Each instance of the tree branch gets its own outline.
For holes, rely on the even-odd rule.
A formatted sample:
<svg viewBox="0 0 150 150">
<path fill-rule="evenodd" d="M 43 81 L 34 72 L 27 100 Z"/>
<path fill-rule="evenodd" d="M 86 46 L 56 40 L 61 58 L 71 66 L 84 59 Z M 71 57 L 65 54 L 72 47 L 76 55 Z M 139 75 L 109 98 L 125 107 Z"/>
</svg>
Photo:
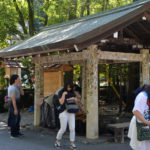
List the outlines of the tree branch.
<svg viewBox="0 0 150 150">
<path fill-rule="evenodd" d="M 27 0 L 28 6 L 28 10 L 29 24 L 29 33 L 32 37 L 33 36 L 35 31 L 34 24 L 34 11 L 33 0 Z"/>
<path fill-rule="evenodd" d="M 19 8 L 16 0 L 13 0 L 15 6 L 16 12 L 17 10 L 19 17 L 19 21 L 18 19 L 20 26 L 21 24 L 24 34 L 28 34 L 27 29 L 25 25 L 24 17 L 20 9 Z"/>
</svg>

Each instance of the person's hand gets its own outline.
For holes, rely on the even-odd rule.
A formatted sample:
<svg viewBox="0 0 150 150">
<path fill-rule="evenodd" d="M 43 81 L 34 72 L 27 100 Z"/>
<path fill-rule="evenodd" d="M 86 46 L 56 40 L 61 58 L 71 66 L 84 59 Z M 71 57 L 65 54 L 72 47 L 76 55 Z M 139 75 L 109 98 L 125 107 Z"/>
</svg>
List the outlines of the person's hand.
<svg viewBox="0 0 150 150">
<path fill-rule="evenodd" d="M 150 126 L 150 121 L 147 121 L 144 123 L 148 126 Z"/>
<path fill-rule="evenodd" d="M 18 110 L 16 108 L 14 111 L 14 115 L 18 115 Z"/>
<path fill-rule="evenodd" d="M 68 98 L 67 100 L 75 100 L 75 97 L 70 97 L 72 98 Z"/>
<path fill-rule="evenodd" d="M 148 126 L 150 126 L 150 121 L 145 120 L 145 121 L 142 122 Z"/>
<path fill-rule="evenodd" d="M 68 94 L 67 92 L 63 92 L 63 94 L 64 96 Z"/>
<path fill-rule="evenodd" d="M 19 79 L 19 85 L 21 88 L 22 84 L 21 79 Z"/>
</svg>

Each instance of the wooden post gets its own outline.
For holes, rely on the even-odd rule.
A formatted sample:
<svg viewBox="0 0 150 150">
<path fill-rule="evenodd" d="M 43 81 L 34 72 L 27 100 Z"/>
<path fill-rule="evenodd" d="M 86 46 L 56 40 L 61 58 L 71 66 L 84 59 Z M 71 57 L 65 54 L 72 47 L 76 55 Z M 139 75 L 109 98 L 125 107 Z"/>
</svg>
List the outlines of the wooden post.
<svg viewBox="0 0 150 150">
<path fill-rule="evenodd" d="M 141 70 L 140 81 L 140 85 L 149 84 L 150 82 L 149 83 L 150 79 L 149 64 L 149 50 L 147 49 L 143 49 L 139 52 L 143 55 L 142 56 L 143 61 L 141 63 Z"/>
<path fill-rule="evenodd" d="M 40 106 L 41 102 L 40 101 L 43 96 L 44 98 L 44 68 L 40 63 L 36 63 L 35 66 L 35 86 L 34 95 L 35 93 L 34 98 L 34 126 L 39 126 L 40 124 Z"/>
<path fill-rule="evenodd" d="M 98 109 L 98 63 L 97 50 L 97 46 L 95 45 L 93 45 L 89 47 L 87 53 L 88 54 L 87 65 L 86 73 L 87 77 L 86 76 L 87 82 L 87 104 L 87 114 L 86 131 L 86 137 L 89 139 L 97 139 L 99 136 L 99 129 L 98 122 L 99 118 Z"/>
<path fill-rule="evenodd" d="M 86 105 L 86 100 L 87 102 L 86 98 L 87 94 L 86 95 L 87 89 L 87 85 L 86 72 L 87 64 L 85 60 L 82 65 L 82 101 L 84 108 L 85 112 L 87 110 Z"/>
</svg>

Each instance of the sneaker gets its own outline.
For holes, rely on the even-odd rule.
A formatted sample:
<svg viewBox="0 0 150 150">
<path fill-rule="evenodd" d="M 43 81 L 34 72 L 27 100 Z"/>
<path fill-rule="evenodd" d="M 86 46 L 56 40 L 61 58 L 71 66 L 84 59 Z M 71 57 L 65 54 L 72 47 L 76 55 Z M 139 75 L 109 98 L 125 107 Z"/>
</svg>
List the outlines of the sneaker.
<svg viewBox="0 0 150 150">
<path fill-rule="evenodd" d="M 70 147 L 72 150 L 77 150 L 77 148 L 75 144 L 71 144 Z"/>
<path fill-rule="evenodd" d="M 18 136 L 24 136 L 24 134 L 19 132 Z"/>
<path fill-rule="evenodd" d="M 61 147 L 60 142 L 55 142 L 55 146 L 56 148 L 60 148 Z"/>
<path fill-rule="evenodd" d="M 11 135 L 10 137 L 11 139 L 15 139 L 19 137 L 18 135 Z"/>
</svg>

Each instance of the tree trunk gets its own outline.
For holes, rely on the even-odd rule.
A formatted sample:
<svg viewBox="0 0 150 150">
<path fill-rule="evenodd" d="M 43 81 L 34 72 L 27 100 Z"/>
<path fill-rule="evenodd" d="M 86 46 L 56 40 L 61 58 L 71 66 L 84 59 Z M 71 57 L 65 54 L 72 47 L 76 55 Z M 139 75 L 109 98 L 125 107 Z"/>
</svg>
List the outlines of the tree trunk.
<svg viewBox="0 0 150 150">
<path fill-rule="evenodd" d="M 45 18 L 44 22 L 44 26 L 46 26 L 48 22 L 48 16 L 45 12 L 45 17 L 43 18 Z M 50 6 L 50 5 L 46 8 L 44 9 L 48 10 Z M 49 0 L 47 0 L 45 1 L 49 2 Z"/>
<path fill-rule="evenodd" d="M 19 21 L 18 21 L 21 26 L 23 30 L 24 34 L 28 34 L 27 29 L 25 25 L 24 17 L 20 9 L 19 8 L 16 0 L 13 0 L 15 7 L 15 8 L 18 13 L 19 17 Z M 25 37 L 20 37 L 23 38 Z"/>
<path fill-rule="evenodd" d="M 87 15 L 90 15 L 90 0 L 87 0 L 85 3 L 85 0 L 82 0 L 82 4 L 81 9 L 80 17 L 83 17 L 84 15 L 84 11 L 86 10 L 87 11 Z"/>
<path fill-rule="evenodd" d="M 85 8 L 86 5 L 85 0 L 82 0 L 81 3 L 82 3 L 81 6 L 81 10 L 80 17 L 83 17 L 84 16 L 84 12 L 86 7 Z"/>
<path fill-rule="evenodd" d="M 109 9 L 110 8 L 109 1 L 110 0 L 106 0 L 106 5 L 105 10 Z"/>
<path fill-rule="evenodd" d="M 34 24 L 34 11 L 33 0 L 27 0 L 28 4 L 28 10 L 29 24 L 29 33 L 32 37 L 33 36 L 35 31 Z"/>
<path fill-rule="evenodd" d="M 102 9 L 103 12 L 105 9 L 105 0 L 103 0 Z"/>
<path fill-rule="evenodd" d="M 87 0 L 87 15 L 90 15 L 90 0 Z"/>
<path fill-rule="evenodd" d="M 76 17 L 77 9 L 77 0 L 72 0 L 71 6 L 69 12 L 69 20 L 75 19 L 77 16 Z"/>
<path fill-rule="evenodd" d="M 46 26 L 48 22 L 48 15 L 46 13 L 45 15 L 44 19 L 45 18 L 44 22 L 44 26 Z"/>
</svg>

